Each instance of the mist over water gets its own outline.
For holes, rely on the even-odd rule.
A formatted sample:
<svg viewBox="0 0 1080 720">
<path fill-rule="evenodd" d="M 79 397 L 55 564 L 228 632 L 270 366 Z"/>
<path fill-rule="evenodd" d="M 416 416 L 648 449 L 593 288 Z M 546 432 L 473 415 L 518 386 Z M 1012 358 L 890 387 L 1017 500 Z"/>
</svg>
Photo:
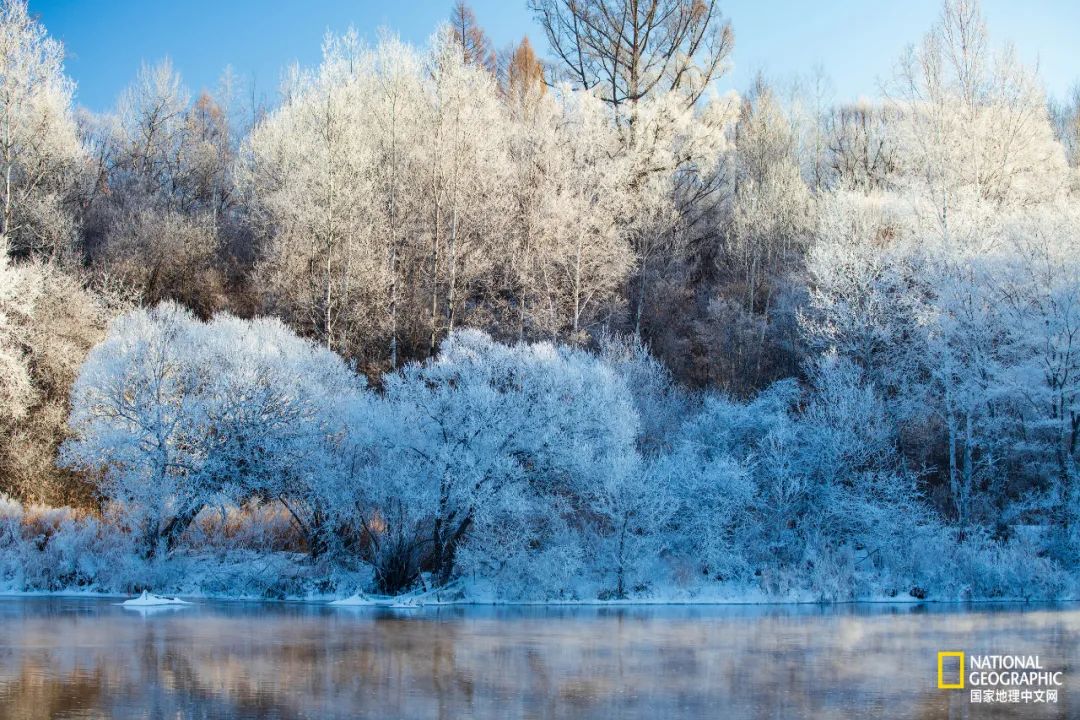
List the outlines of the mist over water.
<svg viewBox="0 0 1080 720">
<path fill-rule="evenodd" d="M 17 719 L 110 717 L 315 718 L 611 718 L 809 718 L 904 717 L 908 718 L 1069 717 L 1080 711 L 1071 693 L 1080 647 L 1080 606 L 926 606 L 862 605 L 819 606 L 531 607 L 449 607 L 402 611 L 371 608 L 332 608 L 315 604 L 203 603 L 181 609 L 135 612 L 107 600 L 23 599 L 0 601 L 0 717 Z M 1064 671 L 1065 681 L 1057 705 L 970 705 L 968 691 L 943 691 L 936 688 L 936 653 L 940 650 L 1038 655 L 1046 666 Z"/>
</svg>

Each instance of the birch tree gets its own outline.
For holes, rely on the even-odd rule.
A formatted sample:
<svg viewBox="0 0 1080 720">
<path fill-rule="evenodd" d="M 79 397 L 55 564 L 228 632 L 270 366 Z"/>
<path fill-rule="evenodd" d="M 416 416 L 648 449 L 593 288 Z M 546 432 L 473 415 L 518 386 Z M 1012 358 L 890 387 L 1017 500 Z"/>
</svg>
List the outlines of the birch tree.
<svg viewBox="0 0 1080 720">
<path fill-rule="evenodd" d="M 434 354 L 438 341 L 461 323 L 464 297 L 494 264 L 494 242 L 502 234 L 507 213 L 506 196 L 501 190 L 508 178 L 506 117 L 493 74 L 464 62 L 457 39 L 444 28 L 433 40 L 427 67 L 429 124 L 425 129 L 420 147 L 431 181 L 426 193 L 430 242 L 428 285 L 431 294 L 429 351 Z"/>
<path fill-rule="evenodd" d="M 8 238 L 8 252 L 21 257 L 32 255 L 56 258 L 67 253 L 75 237 L 75 222 L 71 200 L 84 159 L 72 111 L 73 83 L 64 74 L 62 44 L 48 37 L 44 27 L 32 19 L 24 0 L 11 0 L 0 5 L 0 174 L 0 235 Z"/>
<path fill-rule="evenodd" d="M 365 338 L 382 333 L 386 314 L 375 310 L 384 297 L 387 280 L 385 256 L 373 238 L 373 181 L 370 170 L 374 165 L 375 151 L 358 118 L 370 100 L 361 79 L 372 61 L 354 33 L 340 38 L 327 37 L 322 65 L 316 71 L 294 75 L 285 103 L 252 132 L 245 145 L 238 175 L 252 202 L 255 221 L 269 240 L 258 274 L 267 285 L 266 303 L 329 349 L 353 353 Z"/>
</svg>

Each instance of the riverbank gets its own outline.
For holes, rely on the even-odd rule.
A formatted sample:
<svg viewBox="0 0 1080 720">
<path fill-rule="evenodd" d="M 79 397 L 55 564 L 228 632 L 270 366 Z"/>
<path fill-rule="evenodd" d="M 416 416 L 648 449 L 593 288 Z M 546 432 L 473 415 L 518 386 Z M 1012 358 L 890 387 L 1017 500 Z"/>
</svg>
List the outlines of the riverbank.
<svg viewBox="0 0 1080 720">
<path fill-rule="evenodd" d="M 1000 597 L 949 598 L 920 598 L 897 596 L 856 597 L 845 599 L 821 599 L 808 596 L 780 598 L 757 592 L 740 596 L 718 593 L 695 597 L 683 594 L 667 596 L 614 599 L 567 599 L 521 600 L 474 597 L 449 598 L 427 597 L 418 598 L 414 593 L 397 596 L 318 594 L 275 598 L 259 595 L 208 593 L 176 593 L 179 598 L 190 601 L 301 604 L 339 608 L 378 608 L 402 610 L 447 607 L 592 608 L 770 606 L 817 606 L 826 607 L 856 605 L 951 606 L 1029 605 L 1034 606 L 1080 603 L 1080 596 L 1048 598 Z M 43 590 L 7 590 L 0 590 L 0 600 L 47 599 L 127 600 L 139 595 L 135 593 L 79 589 Z"/>
<path fill-rule="evenodd" d="M 195 524 L 176 549 L 145 558 L 132 532 L 116 517 L 77 512 L 67 508 L 23 507 L 9 501 L 0 508 L 0 593 L 19 596 L 64 595 L 131 597 L 144 591 L 188 598 L 322 602 L 343 601 L 362 593 L 352 604 L 400 605 L 416 601 L 417 595 L 437 583 L 426 573 L 416 582 L 421 590 L 390 597 L 367 594 L 376 587 L 372 567 L 345 551 L 314 558 L 301 547 L 281 514 L 234 513 L 222 521 L 215 513 Z M 538 587 L 500 575 L 463 574 L 450 585 L 424 595 L 424 604 L 466 605 L 470 604 L 582 606 L 877 602 L 1055 601 L 1080 597 L 1073 571 L 1038 553 L 1039 544 L 1022 539 L 1006 544 L 955 544 L 911 553 L 912 563 L 897 567 L 858 562 L 854 552 L 846 551 L 849 562 L 828 566 L 808 561 L 795 566 L 748 568 L 732 579 L 689 571 L 675 559 L 656 558 L 638 573 L 644 580 L 626 588 L 624 598 L 614 592 L 611 575 L 584 570 L 579 574 L 566 573 L 558 585 Z M 846 556 L 842 547 L 834 556 Z"/>
</svg>

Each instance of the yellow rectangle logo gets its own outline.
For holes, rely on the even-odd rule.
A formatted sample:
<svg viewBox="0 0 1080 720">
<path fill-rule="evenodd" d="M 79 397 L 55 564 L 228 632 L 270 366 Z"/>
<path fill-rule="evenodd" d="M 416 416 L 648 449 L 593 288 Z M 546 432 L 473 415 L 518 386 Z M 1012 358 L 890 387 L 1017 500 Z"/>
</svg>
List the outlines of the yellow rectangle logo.
<svg viewBox="0 0 1080 720">
<path fill-rule="evenodd" d="M 965 654 L 961 651 L 945 651 L 943 652 L 938 652 L 938 689 L 964 689 Z M 958 683 L 946 683 L 944 676 L 944 659 L 947 657 L 956 657 L 959 661 Z"/>
</svg>

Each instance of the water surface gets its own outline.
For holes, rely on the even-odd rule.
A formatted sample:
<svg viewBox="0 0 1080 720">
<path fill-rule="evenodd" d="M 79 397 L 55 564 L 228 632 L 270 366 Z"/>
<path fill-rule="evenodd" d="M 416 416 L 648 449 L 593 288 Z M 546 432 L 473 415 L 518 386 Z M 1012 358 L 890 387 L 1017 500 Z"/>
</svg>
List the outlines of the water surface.
<svg viewBox="0 0 1080 720">
<path fill-rule="evenodd" d="M 895 606 L 890 605 L 601 607 L 461 607 L 406 610 L 204 601 L 182 609 L 134 612 L 105 599 L 0 599 L 0 718 L 57 718 L 751 718 L 1061 718 L 1080 716 L 1080 606 Z M 936 655 L 938 650 L 1039 655 L 1045 665 L 1064 671 L 1066 681 L 1056 705 L 971 705 L 968 691 L 937 690 Z"/>
</svg>

